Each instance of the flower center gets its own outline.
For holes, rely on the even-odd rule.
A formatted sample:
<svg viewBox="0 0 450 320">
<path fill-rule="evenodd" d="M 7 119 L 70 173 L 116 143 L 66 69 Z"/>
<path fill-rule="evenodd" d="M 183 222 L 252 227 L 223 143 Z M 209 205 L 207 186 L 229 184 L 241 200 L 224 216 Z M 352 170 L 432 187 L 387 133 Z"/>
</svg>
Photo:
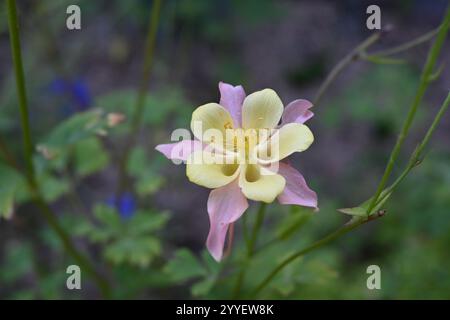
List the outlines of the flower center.
<svg viewBox="0 0 450 320">
<path fill-rule="evenodd" d="M 226 122 L 224 125 L 224 129 L 229 130 L 227 129 L 232 129 L 233 127 L 232 123 L 230 122 Z"/>
<path fill-rule="evenodd" d="M 240 164 L 247 163 L 256 163 L 256 155 L 254 150 L 257 145 L 262 142 L 267 140 L 270 135 L 270 129 L 238 129 L 230 129 L 226 130 L 225 148 L 229 150 L 238 154 L 238 160 Z"/>
</svg>

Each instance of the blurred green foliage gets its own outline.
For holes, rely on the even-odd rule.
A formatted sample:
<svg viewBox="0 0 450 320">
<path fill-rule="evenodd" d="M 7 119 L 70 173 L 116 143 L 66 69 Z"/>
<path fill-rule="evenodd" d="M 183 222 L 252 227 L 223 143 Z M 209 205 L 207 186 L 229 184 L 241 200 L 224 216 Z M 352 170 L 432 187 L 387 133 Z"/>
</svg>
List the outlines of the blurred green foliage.
<svg viewBox="0 0 450 320">
<path fill-rule="evenodd" d="M 168 218 L 167 214 L 157 212 L 139 211 L 132 217 L 126 221 L 121 220 L 118 212 L 113 208 L 103 205 L 98 205 L 93 209 L 94 218 L 98 221 L 99 225 L 94 225 L 86 223 L 78 227 L 75 233 L 80 236 L 86 236 L 92 243 L 107 244 L 103 253 L 106 260 L 116 265 L 125 264 L 143 268 L 147 267 L 157 256 L 161 254 L 161 243 L 160 239 L 152 234 L 162 228 L 166 223 Z"/>
</svg>

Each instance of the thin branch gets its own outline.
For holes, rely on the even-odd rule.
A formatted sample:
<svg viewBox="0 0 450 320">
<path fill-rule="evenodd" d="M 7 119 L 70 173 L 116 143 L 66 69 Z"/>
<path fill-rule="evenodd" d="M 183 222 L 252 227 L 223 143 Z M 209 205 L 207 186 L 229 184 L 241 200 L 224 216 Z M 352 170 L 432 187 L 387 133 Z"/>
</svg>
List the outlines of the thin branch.
<svg viewBox="0 0 450 320">
<path fill-rule="evenodd" d="M 95 282 L 105 297 L 109 297 L 109 286 L 106 280 L 98 273 L 88 259 L 78 251 L 68 235 L 58 221 L 55 214 L 50 207 L 45 201 L 39 186 L 36 180 L 33 159 L 33 144 L 30 131 L 29 117 L 22 60 L 21 53 L 19 31 L 18 26 L 16 4 L 14 0 L 7 0 L 8 14 L 8 18 L 12 56 L 13 56 L 14 67 L 21 120 L 24 150 L 26 165 L 26 176 L 28 184 L 33 200 L 39 208 L 42 215 L 55 233 L 56 233 L 63 245 L 66 251 Z"/>
<path fill-rule="evenodd" d="M 413 169 L 419 164 L 420 164 L 422 155 L 425 148 L 428 144 L 431 137 L 444 114 L 448 108 L 450 104 L 450 92 L 441 106 L 431 125 L 427 131 L 422 141 L 414 151 L 410 158 L 406 167 L 400 175 L 384 192 L 384 196 L 382 196 L 377 200 L 376 205 L 382 202 L 385 198 L 391 194 L 394 190 L 404 179 L 410 172 Z"/>
<path fill-rule="evenodd" d="M 403 60 L 388 58 L 389 56 L 403 52 L 422 44 L 432 39 L 439 32 L 440 28 L 436 28 L 412 40 L 394 47 L 382 50 L 376 51 L 372 53 L 367 53 L 367 49 L 380 39 L 381 33 L 377 33 L 372 35 L 366 39 L 355 48 L 341 60 L 338 62 L 328 75 L 325 80 L 319 88 L 314 99 L 314 105 L 317 105 L 330 85 L 347 66 L 358 59 L 362 59 L 372 63 L 395 64 L 405 63 Z"/>
<path fill-rule="evenodd" d="M 250 298 L 254 297 L 265 288 L 278 273 L 288 265 L 292 262 L 310 252 L 320 247 L 324 246 L 346 234 L 359 226 L 368 222 L 376 219 L 383 216 L 383 212 L 375 215 L 370 216 L 368 219 L 360 220 L 354 223 L 346 225 L 329 234 L 323 238 L 315 242 L 309 246 L 291 255 L 285 259 L 272 270 L 269 274 L 251 293 Z"/>
<path fill-rule="evenodd" d="M 144 62 L 141 80 L 136 98 L 135 106 L 131 121 L 131 130 L 128 136 L 122 153 L 119 159 L 118 168 L 118 185 L 117 196 L 124 192 L 127 187 L 128 176 L 126 171 L 126 167 L 131 150 L 135 143 L 136 137 L 141 127 L 144 109 L 151 72 L 153 60 L 156 36 L 159 23 L 161 8 L 161 0 L 154 0 L 149 17 L 149 23 L 144 54 Z"/>
<path fill-rule="evenodd" d="M 450 21 L 450 5 L 436 40 L 431 49 L 421 77 L 421 81 L 416 95 L 402 131 L 396 146 L 393 151 L 394 157 L 389 158 L 395 160 L 398 151 L 411 125 L 415 112 L 429 82 L 439 52 L 445 39 L 448 29 Z M 250 297 L 254 297 L 264 289 L 279 272 L 292 262 L 304 255 L 337 239 L 369 221 L 375 220 L 384 215 L 384 211 L 379 211 L 369 216 L 365 219 L 360 219 L 344 226 L 331 233 L 307 247 L 291 255 L 285 259 L 272 270 L 268 275 L 252 292 Z M 417 165 L 422 152 L 428 143 L 433 133 L 450 103 L 450 93 L 444 102 L 422 141 L 413 154 L 406 169 L 384 194 L 388 194 L 403 180 L 413 167 Z M 315 103 L 319 100 L 325 90 L 328 86 L 345 66 L 355 57 L 355 52 L 359 51 L 357 47 L 348 55 L 335 67 L 326 80 L 319 91 Z M 394 48 L 387 52 L 391 54 L 405 50 L 425 41 L 432 37 L 430 33 L 423 36 L 417 41 Z M 370 212 L 380 200 L 378 199 L 384 188 L 386 172 L 380 184 L 382 186 L 377 192 L 369 208 L 368 212 Z M 388 166 L 393 165 L 390 160 Z M 366 53 L 363 49 L 360 53 Z M 389 176 L 391 167 L 387 176 Z"/>
<path fill-rule="evenodd" d="M 372 200 L 368 208 L 368 214 L 374 208 L 389 178 L 400 150 L 412 124 L 417 110 L 421 102 L 427 88 L 430 82 L 430 77 L 433 73 L 436 62 L 446 37 L 450 23 L 450 5 L 447 9 L 445 17 L 438 34 L 432 46 L 429 51 L 426 62 L 421 75 L 419 86 L 414 99 L 411 105 L 406 118 L 402 127 L 401 132 L 392 151 L 383 175 Z"/>
<path fill-rule="evenodd" d="M 382 50 L 376 51 L 372 53 L 368 53 L 368 56 L 378 56 L 376 57 L 384 56 L 388 56 L 400 53 L 408 50 L 424 43 L 430 40 L 435 37 L 438 33 L 439 32 L 439 28 L 430 31 L 414 39 L 394 47 Z"/>
<path fill-rule="evenodd" d="M 256 241 L 263 222 L 266 208 L 266 203 L 261 202 L 260 206 L 258 210 L 256 219 L 255 223 L 253 227 L 252 233 L 248 243 L 247 250 L 247 254 L 244 262 L 241 268 L 237 278 L 233 293 L 233 298 L 236 299 L 240 297 L 242 286 L 244 282 L 249 263 L 254 253 L 255 249 Z"/>
</svg>

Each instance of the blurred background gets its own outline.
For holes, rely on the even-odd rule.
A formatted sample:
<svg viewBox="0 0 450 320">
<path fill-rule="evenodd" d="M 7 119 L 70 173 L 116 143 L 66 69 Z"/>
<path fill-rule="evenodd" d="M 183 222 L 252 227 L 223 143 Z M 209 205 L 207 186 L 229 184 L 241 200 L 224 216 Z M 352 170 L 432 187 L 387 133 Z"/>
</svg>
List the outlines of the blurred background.
<svg viewBox="0 0 450 320">
<path fill-rule="evenodd" d="M 117 195 L 118 160 L 124 148 L 143 68 L 144 46 L 152 1 L 22 0 L 17 2 L 33 139 L 38 146 L 35 157 L 39 182 L 47 200 L 78 247 L 88 254 L 100 272 L 111 281 L 115 298 L 228 298 L 244 248 L 241 221 L 236 226 L 236 237 L 230 261 L 217 265 L 204 250 L 209 225 L 206 206 L 209 190 L 190 183 L 185 176 L 185 166 L 176 166 L 154 150 L 156 144 L 169 142 L 172 129 L 189 127 L 191 112 L 202 103 L 218 101 L 218 81 L 242 84 L 248 93 L 270 87 L 277 91 L 285 104 L 297 98 L 313 100 L 326 76 L 341 59 L 373 32 L 366 28 L 366 9 L 371 1 L 179 0 L 163 0 L 151 75 L 143 117 L 143 127 L 126 166 L 133 187 Z M 376 63 L 355 59 L 334 81 L 313 110 L 315 116 L 308 123 L 315 136 L 315 142 L 309 150 L 293 158 L 292 162 L 318 194 L 320 211 L 314 214 L 304 209 L 270 204 L 260 239 L 261 250 L 255 257 L 244 290 L 252 289 L 278 261 L 345 223 L 349 218 L 335 209 L 359 205 L 373 194 L 415 92 L 430 43 L 429 41 L 392 57 L 403 63 Z M 434 136 L 425 159 L 408 177 L 386 204 L 386 216 L 357 230 L 290 265 L 261 294 L 262 298 L 285 299 L 450 299 L 450 116 L 445 115 Z M 73 263 L 11 172 L 0 161 L 0 208 L 4 217 L 0 219 L 0 299 L 98 298 L 99 294 L 88 278 L 83 278 L 83 290 L 66 290 L 66 267 Z M 394 47 L 435 29 L 443 18 L 447 0 L 380 1 L 382 26 L 390 28 L 368 52 Z M 5 2 L 0 3 L 0 129 L 2 140 L 18 162 L 22 163 L 20 123 L 10 49 Z M 450 77 L 447 67 L 428 90 L 394 172 L 398 174 L 428 127 L 449 89 Z M 92 112 L 99 109 L 125 114 L 127 119 L 104 135 L 77 136 L 77 130 L 88 122 Z M 71 4 L 80 5 L 82 30 L 69 31 L 66 27 L 66 7 Z M 382 274 L 382 290 L 368 290 L 366 268 L 373 264 L 380 266 Z M 438 65 L 448 66 L 450 44 L 447 40 Z M 251 224 L 256 206 L 252 205 L 247 214 Z"/>
</svg>

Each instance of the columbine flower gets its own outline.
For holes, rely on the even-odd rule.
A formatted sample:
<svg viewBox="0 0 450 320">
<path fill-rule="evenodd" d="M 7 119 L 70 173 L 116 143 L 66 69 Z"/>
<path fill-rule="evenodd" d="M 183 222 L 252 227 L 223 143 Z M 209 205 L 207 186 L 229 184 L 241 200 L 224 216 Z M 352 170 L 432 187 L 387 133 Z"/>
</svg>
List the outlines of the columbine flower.
<svg viewBox="0 0 450 320">
<path fill-rule="evenodd" d="M 219 262 L 222 258 L 224 244 L 229 225 L 235 222 L 245 211 L 248 207 L 247 199 L 272 203 L 276 197 L 281 204 L 291 204 L 317 208 L 317 195 L 307 185 L 302 175 L 295 169 L 286 163 L 281 161 L 293 153 L 306 150 L 312 143 L 314 139 L 310 129 L 302 123 L 313 117 L 313 113 L 309 109 L 313 105 L 305 100 L 296 100 L 284 107 L 276 92 L 270 89 L 265 89 L 246 96 L 242 86 L 234 86 L 224 83 L 219 83 L 220 96 L 220 104 L 210 103 L 199 107 L 192 113 L 191 128 L 196 140 L 185 140 L 171 144 L 159 145 L 155 148 L 170 159 L 187 161 L 186 173 L 190 181 L 202 186 L 213 189 L 210 193 L 207 206 L 210 222 L 210 228 L 207 241 L 207 247 L 213 257 Z"/>
</svg>

